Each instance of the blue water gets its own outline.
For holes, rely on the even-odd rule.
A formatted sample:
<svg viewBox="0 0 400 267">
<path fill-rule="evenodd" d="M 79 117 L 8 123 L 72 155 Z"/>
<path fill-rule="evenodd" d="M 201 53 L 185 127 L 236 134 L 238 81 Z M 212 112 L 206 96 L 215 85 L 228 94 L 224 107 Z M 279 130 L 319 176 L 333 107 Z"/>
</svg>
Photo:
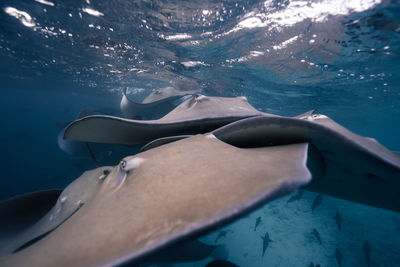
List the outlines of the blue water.
<svg viewBox="0 0 400 267">
<path fill-rule="evenodd" d="M 90 159 L 72 157 L 62 152 L 57 145 L 57 134 L 85 108 L 120 116 L 119 105 L 123 88 L 128 88 L 131 98 L 140 101 L 154 90 L 170 87 L 183 91 L 198 91 L 211 96 L 246 96 L 257 109 L 270 113 L 293 116 L 312 109 L 328 116 L 358 134 L 373 137 L 390 149 L 400 151 L 400 2 L 382 0 L 296 1 L 108 1 L 2 0 L 0 4 L 0 107 L 2 116 L 1 139 L 1 157 L 0 200 L 24 193 L 49 188 L 63 188 L 84 171 L 96 167 Z M 371 266 L 400 266 L 400 214 L 324 196 L 323 204 L 311 215 L 311 204 L 316 194 L 307 191 L 301 200 L 286 204 L 287 197 L 272 202 L 244 218 L 226 227 L 231 231 L 218 242 L 227 244 L 230 260 L 242 266 L 307 266 L 312 262 L 326 266 L 337 266 L 335 251 L 338 247 L 343 255 L 343 266 L 367 266 L 363 252 L 363 243 L 367 239 L 371 247 Z M 114 147 L 110 153 L 100 159 L 101 164 L 116 164 L 123 155 L 137 152 L 135 147 Z M 273 241 L 263 258 L 261 237 L 266 231 Z M 343 218 L 342 231 L 338 231 L 333 217 L 338 210 Z M 319 245 L 311 234 L 313 227 L 319 231 L 323 244 Z M 214 243 L 218 231 L 202 238 L 209 243 Z M 260 215 L 263 221 L 254 233 L 254 222 Z M 206 261 L 181 266 L 203 266 Z"/>
</svg>

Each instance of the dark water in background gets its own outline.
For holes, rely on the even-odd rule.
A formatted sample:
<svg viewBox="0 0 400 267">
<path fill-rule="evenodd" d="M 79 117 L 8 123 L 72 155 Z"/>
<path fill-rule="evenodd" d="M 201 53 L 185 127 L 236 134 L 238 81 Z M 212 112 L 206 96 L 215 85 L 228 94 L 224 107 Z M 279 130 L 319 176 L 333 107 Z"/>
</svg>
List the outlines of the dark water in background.
<svg viewBox="0 0 400 267">
<path fill-rule="evenodd" d="M 120 115 L 119 104 L 123 88 L 128 88 L 133 99 L 141 100 L 153 90 L 170 86 L 183 91 L 197 90 L 207 95 L 220 96 L 245 95 L 251 104 L 262 111 L 283 115 L 294 115 L 313 109 L 328 116 L 359 134 L 373 137 L 392 150 L 400 150 L 400 2 L 379 0 L 299 1 L 90 1 L 1 0 L 0 5 L 0 107 L 2 116 L 0 165 L 1 169 L 0 200 L 14 195 L 47 188 L 62 188 L 86 170 L 94 167 L 92 160 L 72 158 L 61 151 L 57 145 L 57 135 L 63 126 L 74 119 L 81 110 L 88 107 L 110 114 Z M 323 266 L 337 266 L 334 254 L 336 247 L 343 253 L 343 266 L 366 266 L 363 250 L 363 241 L 368 240 L 371 245 L 371 266 L 400 266 L 400 214 L 326 197 L 322 204 L 312 215 L 310 209 L 315 194 L 306 192 L 300 201 L 287 204 L 287 199 L 277 200 L 230 226 L 227 236 L 217 241 L 228 245 L 231 260 L 243 266 L 307 266 L 312 261 Z M 267 230 L 273 241 L 262 259 L 262 242 L 260 238 Z M 343 218 L 343 229 L 339 233 L 332 218 L 338 210 Z M 116 148 L 114 157 L 101 159 L 103 163 L 117 164 L 120 149 Z M 316 243 L 311 232 L 314 227 L 320 232 L 324 245 Z M 252 230 L 258 216 L 264 218 L 256 233 Z M 214 244 L 216 231 L 203 239 Z M 188 266 L 204 266 L 205 261 Z"/>
</svg>

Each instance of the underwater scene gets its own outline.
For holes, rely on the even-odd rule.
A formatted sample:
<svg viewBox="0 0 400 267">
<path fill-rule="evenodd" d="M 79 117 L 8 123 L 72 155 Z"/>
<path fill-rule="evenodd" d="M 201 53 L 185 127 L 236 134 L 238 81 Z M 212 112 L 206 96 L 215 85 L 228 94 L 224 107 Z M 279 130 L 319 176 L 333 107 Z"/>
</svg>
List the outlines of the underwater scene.
<svg viewBox="0 0 400 267">
<path fill-rule="evenodd" d="M 1 0 L 0 5 L 0 108 L 2 112 L 0 178 L 0 266 L 174 266 L 178 267 L 229 266 L 253 267 L 276 266 L 400 266 L 400 0 L 327 0 L 239 1 L 79 0 Z"/>
</svg>

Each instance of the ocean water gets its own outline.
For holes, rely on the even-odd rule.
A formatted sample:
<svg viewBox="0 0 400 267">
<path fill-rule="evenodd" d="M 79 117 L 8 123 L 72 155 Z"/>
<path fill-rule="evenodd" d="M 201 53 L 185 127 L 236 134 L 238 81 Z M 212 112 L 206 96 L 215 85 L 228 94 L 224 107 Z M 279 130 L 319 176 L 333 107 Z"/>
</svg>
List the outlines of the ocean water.
<svg viewBox="0 0 400 267">
<path fill-rule="evenodd" d="M 0 136 L 1 154 L 0 200 L 24 193 L 51 188 L 63 188 L 85 171 L 97 167 L 89 157 L 73 157 L 61 151 L 57 144 L 57 135 L 84 110 L 120 116 L 119 105 L 123 89 L 127 88 L 130 98 L 140 101 L 155 90 L 171 87 L 181 91 L 195 91 L 212 96 L 246 96 L 253 106 L 264 112 L 292 116 L 311 110 L 324 114 L 356 133 L 374 138 L 391 150 L 400 151 L 400 2 L 380 0 L 256 1 L 177 1 L 23 0 L 1 0 L 0 5 L 0 105 L 2 120 Z M 367 240 L 370 247 L 370 266 L 400 266 L 400 214 L 330 197 L 324 196 L 321 204 L 311 213 L 311 206 L 317 194 L 305 191 L 300 200 L 288 203 L 289 196 L 271 202 L 239 220 L 200 239 L 208 244 L 225 244 L 231 261 L 241 266 L 310 266 L 311 262 L 325 266 L 339 266 L 335 252 L 338 248 L 342 256 L 342 266 L 368 266 L 363 246 Z M 137 153 L 137 147 L 114 146 L 109 149 L 97 145 L 94 149 L 100 165 L 115 165 L 125 155 Z M 262 257 L 262 238 L 267 231 L 272 241 Z M 175 266 L 204 266 L 211 258 L 202 261 L 180 264 Z M 343 219 L 340 232 L 333 218 L 338 211 Z M 314 228 L 320 233 L 321 245 L 312 233 Z M 255 222 L 260 216 L 261 222 L 254 232 Z M 220 231 L 226 231 L 226 235 L 216 240 Z"/>
</svg>

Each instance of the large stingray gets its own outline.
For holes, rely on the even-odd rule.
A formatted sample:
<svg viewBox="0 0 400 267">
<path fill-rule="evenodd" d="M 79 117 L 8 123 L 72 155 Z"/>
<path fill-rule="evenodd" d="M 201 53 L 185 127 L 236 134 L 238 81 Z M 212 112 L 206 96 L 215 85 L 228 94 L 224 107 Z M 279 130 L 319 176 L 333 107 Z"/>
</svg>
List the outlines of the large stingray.
<svg viewBox="0 0 400 267">
<path fill-rule="evenodd" d="M 261 116 L 240 120 L 217 129 L 212 132 L 216 137 L 225 142 L 242 147 L 254 147 L 269 146 L 307 142 L 311 143 L 309 166 L 313 174 L 313 182 L 307 189 L 345 199 L 396 211 L 400 211 L 400 157 L 398 153 L 389 150 L 380 144 L 374 139 L 360 136 L 344 128 L 325 115 L 317 114 L 304 114 L 296 118 Z M 145 145 L 142 150 L 147 150 L 161 145 L 188 137 L 187 135 L 158 138 Z"/>
<path fill-rule="evenodd" d="M 154 91 L 143 100 L 143 103 L 137 103 L 129 99 L 126 93 L 127 89 L 123 89 L 123 96 L 120 105 L 121 111 L 125 118 L 132 119 L 155 119 L 164 116 L 180 103 L 185 97 L 194 93 L 195 92 L 185 92 L 179 91 L 171 87 L 167 87 L 162 89 Z M 64 139 L 64 135 L 66 128 L 71 122 L 67 122 L 63 127 L 57 137 L 57 142 L 60 149 L 71 156 L 91 158 L 97 166 L 98 164 L 96 157 L 90 144 L 86 142 L 68 140 Z M 105 113 L 94 110 L 91 108 L 84 108 L 78 115 L 76 119 L 80 119 L 92 115 L 105 115 Z"/>
<path fill-rule="evenodd" d="M 253 146 L 277 145 L 309 142 L 317 149 L 311 150 L 319 154 L 313 156 L 312 164 L 314 171 L 313 183 L 307 189 L 345 199 L 396 211 L 400 211 L 400 159 L 399 154 L 391 151 L 380 144 L 374 139 L 360 136 L 346 129 L 324 115 L 315 114 L 300 118 L 274 117 L 263 117 L 250 118 L 235 122 L 215 130 L 213 134 L 223 141 L 234 145 L 247 147 Z M 320 175 L 314 175 L 319 171 Z"/>
<path fill-rule="evenodd" d="M 144 99 L 142 103 L 138 103 L 128 98 L 126 93 L 127 89 L 125 88 L 123 91 L 123 96 L 121 100 L 120 107 L 122 113 L 125 118 L 132 119 L 156 119 L 160 118 L 165 115 L 172 110 L 179 104 L 183 101 L 184 97 L 194 94 L 196 92 L 185 92 L 179 91 L 171 87 L 167 87 L 162 90 L 157 90 L 153 92 L 148 96 Z"/>
<path fill-rule="evenodd" d="M 136 144 L 145 143 L 161 137 L 185 134 L 190 134 L 205 133 L 224 125 L 237 120 L 249 117 L 262 115 L 267 116 L 277 116 L 271 114 L 260 112 L 250 105 L 245 97 L 227 98 L 229 97 L 209 97 L 202 95 L 195 95 L 182 103 L 177 107 L 160 119 L 154 120 L 133 120 L 110 116 L 101 115 L 88 116 L 77 120 L 70 124 L 65 130 L 64 139 L 68 139 L 78 141 L 106 143 L 131 144 Z"/>
<path fill-rule="evenodd" d="M 35 224 L 7 239 L 9 244 L 7 249 L 3 249 L 0 266 L 81 266 L 114 265 L 129 262 L 136 262 L 156 251 L 188 238 L 193 237 L 227 223 L 260 205 L 310 182 L 311 175 L 306 166 L 308 145 L 304 143 L 281 146 L 254 148 L 239 148 L 220 141 L 212 134 L 196 136 L 161 146 L 125 159 L 110 171 L 109 167 L 100 168 L 86 173 L 63 191 L 53 209 Z"/>
</svg>

